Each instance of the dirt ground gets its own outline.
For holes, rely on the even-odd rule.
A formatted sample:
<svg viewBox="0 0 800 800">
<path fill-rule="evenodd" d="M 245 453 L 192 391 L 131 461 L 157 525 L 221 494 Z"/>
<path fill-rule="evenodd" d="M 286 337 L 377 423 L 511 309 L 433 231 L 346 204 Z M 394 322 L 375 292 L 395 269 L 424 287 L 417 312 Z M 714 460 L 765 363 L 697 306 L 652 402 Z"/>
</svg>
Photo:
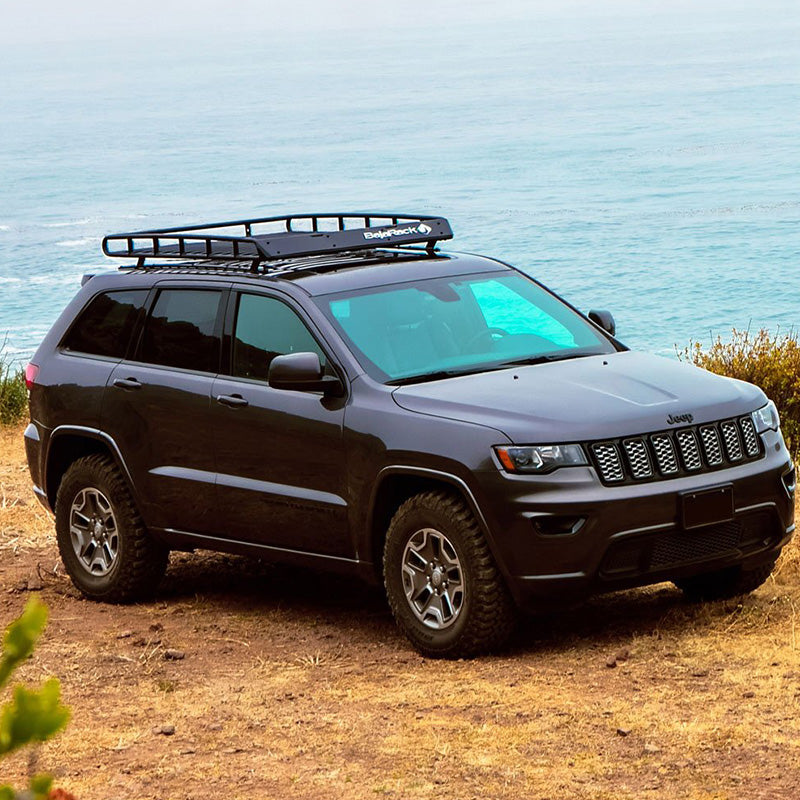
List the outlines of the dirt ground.
<svg viewBox="0 0 800 800">
<path fill-rule="evenodd" d="M 65 732 L 38 752 L 39 767 L 55 773 L 57 784 L 83 800 L 234 800 L 238 798 L 531 798 L 544 799 L 691 798 L 699 800 L 795 800 L 800 797 L 800 560 L 796 546 L 788 548 L 771 580 L 749 598 L 706 605 L 690 605 L 669 584 L 597 598 L 583 608 L 525 622 L 509 648 L 500 655 L 470 661 L 442 662 L 421 658 L 397 632 L 379 592 L 339 579 L 268 566 L 247 559 L 203 553 L 174 555 L 157 601 L 123 608 L 83 601 L 65 577 L 55 548 L 51 521 L 30 490 L 19 429 L 0 430 L 0 623 L 4 627 L 20 612 L 31 591 L 38 592 L 52 611 L 41 645 L 19 676 L 32 683 L 56 675 L 73 716 Z M 28 767 L 26 754 L 2 763 L 0 780 L 23 781 Z"/>
</svg>

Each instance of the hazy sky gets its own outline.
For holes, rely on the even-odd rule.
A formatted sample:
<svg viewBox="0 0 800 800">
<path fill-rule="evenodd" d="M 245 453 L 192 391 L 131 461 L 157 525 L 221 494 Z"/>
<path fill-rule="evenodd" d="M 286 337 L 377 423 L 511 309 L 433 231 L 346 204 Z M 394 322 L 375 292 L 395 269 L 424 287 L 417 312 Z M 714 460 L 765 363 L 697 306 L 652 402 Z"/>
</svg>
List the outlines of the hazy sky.
<svg viewBox="0 0 800 800">
<path fill-rule="evenodd" d="M 237 30 L 276 31 L 307 28 L 365 27 L 387 25 L 420 26 L 433 23 L 442 24 L 452 12 L 464 17 L 496 4 L 476 4 L 455 0 L 407 0 L 397 5 L 380 0 L 229 0 L 73 0 L 61 0 L 6 0 L 2 4 L 0 38 L 4 41 L 42 41 L 87 39 L 124 34 L 145 35 L 149 32 L 185 31 L 232 32 Z M 498 5 L 506 9 L 523 4 L 513 0 L 502 0 Z"/>
<path fill-rule="evenodd" d="M 688 18 L 700 9 L 717 8 L 730 11 L 732 6 L 753 5 L 745 0 L 619 0 L 406 0 L 394 3 L 383 0 L 166 0 L 17 0 L 1 0 L 0 5 L 0 41 L 6 43 L 27 43 L 84 40 L 111 37 L 147 36 L 153 33 L 199 33 L 205 38 L 229 35 L 238 31 L 261 32 L 268 36 L 291 30 L 344 28 L 389 33 L 394 28 L 439 27 L 446 42 L 448 20 L 470 21 L 496 17 L 524 17 L 529 20 L 557 9 L 560 17 L 573 8 L 577 19 L 586 22 L 593 16 L 609 17 L 617 13 L 646 16 L 668 8 L 672 14 L 685 11 Z M 788 0 L 787 7 L 797 9 L 796 0 Z"/>
</svg>

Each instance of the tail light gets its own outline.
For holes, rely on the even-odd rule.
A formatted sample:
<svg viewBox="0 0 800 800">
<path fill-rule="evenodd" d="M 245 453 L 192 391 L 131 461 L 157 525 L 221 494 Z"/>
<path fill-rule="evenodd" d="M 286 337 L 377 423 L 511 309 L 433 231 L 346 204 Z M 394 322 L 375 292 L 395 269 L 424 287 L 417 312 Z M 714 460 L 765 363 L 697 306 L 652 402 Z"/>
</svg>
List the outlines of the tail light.
<svg viewBox="0 0 800 800">
<path fill-rule="evenodd" d="M 28 363 L 25 369 L 25 381 L 27 389 L 31 390 L 34 384 L 38 375 L 39 367 L 32 363 Z"/>
</svg>

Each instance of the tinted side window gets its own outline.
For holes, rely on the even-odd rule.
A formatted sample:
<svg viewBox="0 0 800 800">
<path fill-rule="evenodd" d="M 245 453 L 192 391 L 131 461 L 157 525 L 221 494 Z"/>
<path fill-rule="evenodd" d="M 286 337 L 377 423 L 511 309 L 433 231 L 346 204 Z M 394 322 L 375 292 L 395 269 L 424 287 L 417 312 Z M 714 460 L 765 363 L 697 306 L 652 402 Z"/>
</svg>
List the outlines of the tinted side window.
<svg viewBox="0 0 800 800">
<path fill-rule="evenodd" d="M 218 369 L 220 346 L 220 337 L 217 324 L 222 293 L 215 290 L 164 289 L 160 292 L 146 322 L 139 360 L 144 362 L 199 371 L 216 373 Z"/>
<path fill-rule="evenodd" d="M 138 313 L 143 306 L 148 293 L 145 289 L 103 293 L 94 298 L 80 315 L 62 344 L 65 349 L 72 351 L 122 359 L 125 353 L 138 317 Z"/>
<path fill-rule="evenodd" d="M 234 341 L 233 374 L 239 377 L 267 380 L 269 366 L 274 356 L 297 352 L 316 352 L 324 367 L 326 362 L 325 355 L 303 322 L 291 308 L 279 300 L 261 295 L 241 294 L 239 300 Z"/>
</svg>

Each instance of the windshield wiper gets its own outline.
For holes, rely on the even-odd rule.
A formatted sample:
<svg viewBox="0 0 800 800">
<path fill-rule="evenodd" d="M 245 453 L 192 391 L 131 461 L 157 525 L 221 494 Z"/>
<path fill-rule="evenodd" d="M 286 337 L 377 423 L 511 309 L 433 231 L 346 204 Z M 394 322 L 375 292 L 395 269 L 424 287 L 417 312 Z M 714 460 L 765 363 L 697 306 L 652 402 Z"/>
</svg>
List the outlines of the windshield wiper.
<svg viewBox="0 0 800 800">
<path fill-rule="evenodd" d="M 560 361 L 601 354 L 593 350 L 575 350 L 568 352 L 559 352 L 504 361 L 499 363 L 493 362 L 482 365 L 464 369 L 454 369 L 438 370 L 426 373 L 398 378 L 386 381 L 386 385 L 393 385 L 397 386 L 438 380 L 460 376 L 482 373 L 506 369 L 510 367 Z"/>
<path fill-rule="evenodd" d="M 502 362 L 498 367 L 505 368 L 515 366 L 529 365 L 581 358 L 596 355 L 602 355 L 594 351 L 579 350 L 568 352 L 559 352 L 510 360 Z"/>
<path fill-rule="evenodd" d="M 493 364 L 458 370 L 460 369 L 439 370 L 427 373 L 403 377 L 387 381 L 387 385 L 400 386 L 408 384 L 426 382 L 461 376 L 486 372 L 495 370 L 501 368 Z"/>
</svg>

